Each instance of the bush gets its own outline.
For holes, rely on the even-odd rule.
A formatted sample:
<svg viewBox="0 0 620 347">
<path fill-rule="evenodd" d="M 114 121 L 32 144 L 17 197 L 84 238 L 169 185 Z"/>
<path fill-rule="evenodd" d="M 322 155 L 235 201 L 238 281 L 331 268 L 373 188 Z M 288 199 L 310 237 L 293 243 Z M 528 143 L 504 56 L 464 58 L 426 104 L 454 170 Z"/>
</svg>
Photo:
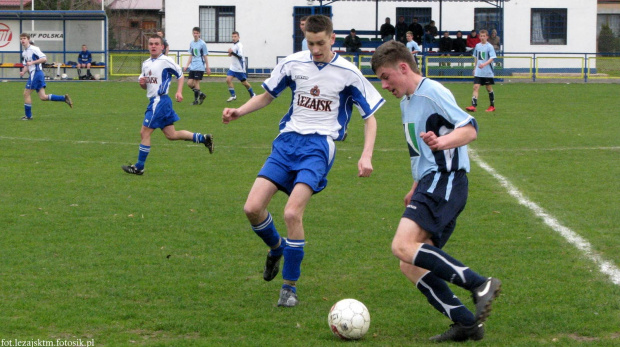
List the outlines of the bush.
<svg viewBox="0 0 620 347">
<path fill-rule="evenodd" d="M 616 37 L 611 29 L 607 24 L 603 24 L 599 35 L 598 42 L 598 52 L 605 53 L 615 53 L 620 52 L 620 38 Z"/>
</svg>

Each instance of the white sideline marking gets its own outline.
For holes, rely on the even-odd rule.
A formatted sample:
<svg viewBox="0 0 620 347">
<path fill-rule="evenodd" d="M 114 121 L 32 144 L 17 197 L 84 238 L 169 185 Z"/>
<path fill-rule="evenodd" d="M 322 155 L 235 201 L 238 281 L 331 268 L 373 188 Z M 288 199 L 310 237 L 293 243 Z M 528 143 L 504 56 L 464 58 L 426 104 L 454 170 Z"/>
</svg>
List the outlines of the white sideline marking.
<svg viewBox="0 0 620 347">
<path fill-rule="evenodd" d="M 499 181 L 502 186 L 506 188 L 509 194 L 516 199 L 522 205 L 530 209 L 534 214 L 542 219 L 552 229 L 557 232 L 569 242 L 582 252 L 585 256 L 596 264 L 601 272 L 609 276 L 612 282 L 617 285 L 620 285 L 620 269 L 611 262 L 604 259 L 592 249 L 592 245 L 587 241 L 569 228 L 564 226 L 554 217 L 550 215 L 542 208 L 534 202 L 525 197 L 517 188 L 504 177 L 498 173 L 478 156 L 475 151 L 469 148 L 470 157 L 481 167 Z"/>
</svg>

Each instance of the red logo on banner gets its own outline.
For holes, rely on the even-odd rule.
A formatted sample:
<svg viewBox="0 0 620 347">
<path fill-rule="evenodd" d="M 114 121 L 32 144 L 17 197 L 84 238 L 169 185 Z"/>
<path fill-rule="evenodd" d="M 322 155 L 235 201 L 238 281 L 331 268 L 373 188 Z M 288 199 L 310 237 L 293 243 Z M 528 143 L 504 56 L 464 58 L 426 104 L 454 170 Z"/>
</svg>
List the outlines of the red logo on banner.
<svg viewBox="0 0 620 347">
<path fill-rule="evenodd" d="M 0 23 L 0 48 L 7 46 L 11 42 L 12 38 L 12 32 L 10 28 L 6 25 L 4 23 Z"/>
</svg>

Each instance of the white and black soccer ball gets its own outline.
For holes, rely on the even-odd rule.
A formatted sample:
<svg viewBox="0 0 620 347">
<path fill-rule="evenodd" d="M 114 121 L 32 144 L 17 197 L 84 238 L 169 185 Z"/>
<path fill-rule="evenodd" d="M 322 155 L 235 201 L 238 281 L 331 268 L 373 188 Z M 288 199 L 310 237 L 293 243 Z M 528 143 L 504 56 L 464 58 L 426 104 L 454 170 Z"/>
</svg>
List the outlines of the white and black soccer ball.
<svg viewBox="0 0 620 347">
<path fill-rule="evenodd" d="M 368 331 L 370 324 L 370 318 L 369 311 L 363 303 L 354 299 L 343 299 L 332 306 L 328 316 L 328 322 L 330 329 L 335 336 L 345 340 L 354 340 L 361 339 Z"/>
</svg>

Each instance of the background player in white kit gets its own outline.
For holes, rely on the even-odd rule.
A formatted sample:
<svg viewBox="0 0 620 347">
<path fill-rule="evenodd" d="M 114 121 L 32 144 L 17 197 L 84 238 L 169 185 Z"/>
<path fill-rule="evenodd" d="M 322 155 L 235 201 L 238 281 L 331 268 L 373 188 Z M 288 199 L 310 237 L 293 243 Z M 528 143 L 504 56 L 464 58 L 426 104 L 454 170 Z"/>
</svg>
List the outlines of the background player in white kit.
<svg viewBox="0 0 620 347">
<path fill-rule="evenodd" d="M 73 104 L 68 94 L 62 95 L 56 95 L 52 94 L 46 95 L 45 90 L 46 86 L 44 74 L 42 70 L 42 64 L 47 61 L 46 55 L 36 46 L 31 44 L 29 34 L 23 33 L 20 36 L 20 42 L 24 49 L 22 53 L 24 68 L 19 72 L 22 77 L 28 70 L 29 74 L 29 78 L 26 84 L 24 92 L 24 101 L 25 115 L 20 119 L 25 120 L 32 120 L 32 106 L 31 91 L 36 90 L 39 96 L 42 101 L 59 101 L 67 103 L 72 108 Z"/>
<path fill-rule="evenodd" d="M 227 103 L 236 100 L 236 95 L 232 81 L 233 77 L 238 79 L 248 91 L 251 97 L 256 96 L 251 86 L 247 81 L 247 77 L 243 50 L 243 46 L 239 41 L 239 32 L 235 31 L 232 34 L 233 47 L 228 49 L 228 54 L 232 59 L 230 67 L 228 71 L 226 80 L 231 97 L 227 99 Z"/>
<path fill-rule="evenodd" d="M 147 96 L 150 101 L 146 111 L 140 134 L 141 140 L 137 164 L 122 166 L 123 171 L 131 174 L 142 175 L 144 171 L 144 165 L 151 148 L 151 135 L 156 128 L 160 128 L 169 140 L 181 140 L 192 141 L 196 143 L 203 143 L 212 154 L 213 150 L 212 136 L 208 134 L 194 133 L 184 130 L 176 131 L 173 123 L 180 119 L 172 107 L 172 102 L 167 93 L 173 76 L 177 77 L 178 85 L 175 97 L 177 102 L 183 101 L 182 91 L 184 78 L 181 67 L 170 58 L 163 54 L 163 40 L 160 36 L 154 35 L 149 38 L 149 46 L 150 58 L 143 62 L 139 83 L 142 88 L 147 90 Z"/>
<path fill-rule="evenodd" d="M 369 177 L 373 170 L 371 161 L 376 134 L 376 120 L 373 113 L 385 102 L 379 93 L 352 63 L 330 51 L 335 39 L 331 20 L 323 15 L 308 16 L 305 27 L 309 50 L 294 53 L 281 61 L 262 85 L 266 92 L 251 99 L 238 109 L 230 108 L 223 109 L 223 120 L 225 124 L 268 105 L 287 88 L 291 88 L 293 96 L 289 110 L 280 123 L 280 133 L 273 143 L 271 154 L 258 174 L 244 207 L 244 211 L 255 233 L 270 247 L 263 274 L 264 280 L 270 281 L 278 274 L 280 259 L 284 256 L 282 275 L 284 282 L 280 291 L 278 306 L 292 307 L 298 304 L 296 283 L 300 276 L 305 244 L 305 234 L 302 222 L 304 211 L 312 195 L 321 191 L 326 187 L 328 174 L 335 156 L 335 141 L 344 140 L 352 112 L 352 106 L 356 105 L 365 123 L 363 152 L 358 163 L 358 177 Z M 273 196 L 279 189 L 289 195 L 284 211 L 284 219 L 287 229 L 287 239 L 283 239 L 277 231 L 267 207 Z"/>
</svg>

